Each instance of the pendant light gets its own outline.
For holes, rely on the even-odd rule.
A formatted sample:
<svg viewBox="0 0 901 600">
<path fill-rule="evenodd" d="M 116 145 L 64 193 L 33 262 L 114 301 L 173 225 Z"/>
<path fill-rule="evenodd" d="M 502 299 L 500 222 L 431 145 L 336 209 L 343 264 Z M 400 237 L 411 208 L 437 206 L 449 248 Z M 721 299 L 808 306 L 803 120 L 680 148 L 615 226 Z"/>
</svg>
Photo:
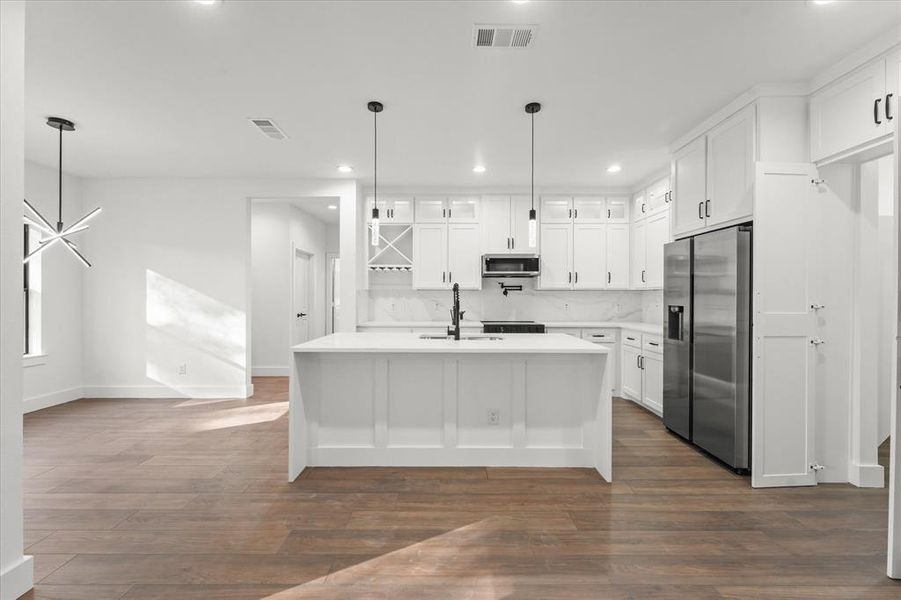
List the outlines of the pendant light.
<svg viewBox="0 0 901 600">
<path fill-rule="evenodd" d="M 371 217 L 371 246 L 378 246 L 380 237 L 379 224 L 378 194 L 377 181 L 377 158 L 378 154 L 377 135 L 377 114 L 383 111 L 383 103 L 376 101 L 370 101 L 367 105 L 368 110 L 373 113 L 374 135 L 374 199 Z"/>
<path fill-rule="evenodd" d="M 62 188 L 63 179 L 62 162 L 62 143 L 64 131 L 75 131 L 74 123 L 66 119 L 58 117 L 50 117 L 47 121 L 47 125 L 59 131 L 59 163 L 58 186 L 58 219 L 55 227 L 39 213 L 37 209 L 26 200 L 24 200 L 25 207 L 32 216 L 24 215 L 25 223 L 38 229 L 43 235 L 37 247 L 24 257 L 24 263 L 28 263 L 33 258 L 51 246 L 59 242 L 86 267 L 91 267 L 91 263 L 80 253 L 75 243 L 67 237 L 88 229 L 87 223 L 102 211 L 98 207 L 68 227 L 64 227 L 62 216 L 62 205 L 63 201 Z"/>
<path fill-rule="evenodd" d="M 534 115 L 541 110 L 541 104 L 537 102 L 531 102 L 525 105 L 525 112 L 530 115 L 531 121 L 531 207 L 529 212 L 528 233 L 528 246 L 534 249 L 537 245 L 537 215 L 534 202 Z"/>
</svg>

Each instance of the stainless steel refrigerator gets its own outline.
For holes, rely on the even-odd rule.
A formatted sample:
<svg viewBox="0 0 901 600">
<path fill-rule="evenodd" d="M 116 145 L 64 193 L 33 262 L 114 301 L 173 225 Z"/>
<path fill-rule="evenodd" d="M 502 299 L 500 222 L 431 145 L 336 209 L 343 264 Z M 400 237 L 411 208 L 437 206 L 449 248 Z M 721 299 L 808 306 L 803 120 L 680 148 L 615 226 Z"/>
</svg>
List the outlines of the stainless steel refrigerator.
<svg viewBox="0 0 901 600">
<path fill-rule="evenodd" d="M 666 244 L 664 255 L 664 304 L 665 316 L 663 421 L 668 429 L 690 441 L 736 470 L 744 471 L 750 468 L 751 259 L 752 227 L 745 225 L 704 234 Z"/>
</svg>

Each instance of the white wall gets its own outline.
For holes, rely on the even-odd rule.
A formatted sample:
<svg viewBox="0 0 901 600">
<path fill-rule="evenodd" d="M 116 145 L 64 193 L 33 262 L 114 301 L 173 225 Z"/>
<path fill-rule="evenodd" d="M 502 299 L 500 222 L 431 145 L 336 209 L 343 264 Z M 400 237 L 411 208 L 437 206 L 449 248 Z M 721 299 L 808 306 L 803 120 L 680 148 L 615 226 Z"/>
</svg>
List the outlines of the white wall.
<svg viewBox="0 0 901 600">
<path fill-rule="evenodd" d="M 22 385 L 22 331 L 21 288 L 14 283 L 22 281 L 22 201 L 25 191 L 24 168 L 24 53 L 25 13 L 24 1 L 0 1 L 0 136 L 0 279 L 3 283 L 0 287 L 0 600 L 13 600 L 32 588 L 33 570 L 31 557 L 24 557 L 22 485 L 23 472 Z"/>
<path fill-rule="evenodd" d="M 82 320 L 82 283 L 85 267 L 62 247 L 50 248 L 40 255 L 40 312 L 41 330 L 39 351 L 46 356 L 24 370 L 24 395 L 26 412 L 82 397 L 83 374 L 82 369 Z M 49 222 L 56 223 L 58 213 L 58 170 L 26 161 L 25 166 L 25 185 L 26 197 Z M 63 184 L 63 221 L 68 224 L 80 218 L 85 212 L 82 200 L 82 182 L 80 178 L 64 175 Z M 72 238 L 83 245 L 92 234 L 91 229 Z"/>
<path fill-rule="evenodd" d="M 311 296 L 310 338 L 325 335 L 326 313 L 326 265 L 325 256 L 328 246 L 328 229 L 324 222 L 286 202 L 253 202 L 252 207 L 252 323 L 252 369 L 254 375 L 289 375 L 291 335 L 293 323 L 292 294 L 292 247 L 312 254 L 311 266 L 314 285 Z"/>
<path fill-rule="evenodd" d="M 104 179 L 83 181 L 83 199 L 85 206 L 103 206 L 104 213 L 95 220 L 84 247 L 95 266 L 84 274 L 84 379 L 86 396 L 141 397 L 164 396 L 239 396 L 250 393 L 251 312 L 251 197 L 281 198 L 313 196 L 340 197 L 341 217 L 356 218 L 356 182 L 335 180 L 161 179 Z M 341 248 L 350 252 L 346 276 L 355 281 L 356 240 L 341 232 Z M 355 311 L 355 299 L 352 293 L 341 300 Z M 179 366 L 186 365 L 186 374 L 179 374 Z"/>
<path fill-rule="evenodd" d="M 879 402 L 878 413 L 878 438 L 879 444 L 889 436 L 891 421 L 891 408 L 894 397 L 895 357 L 895 339 L 897 304 L 897 252 L 895 244 L 897 227 L 894 206 L 894 178 L 892 157 L 888 156 L 878 161 L 877 203 L 880 279 L 882 284 L 881 303 L 879 314 L 879 323 L 883 324 L 879 334 L 878 393 Z"/>
</svg>

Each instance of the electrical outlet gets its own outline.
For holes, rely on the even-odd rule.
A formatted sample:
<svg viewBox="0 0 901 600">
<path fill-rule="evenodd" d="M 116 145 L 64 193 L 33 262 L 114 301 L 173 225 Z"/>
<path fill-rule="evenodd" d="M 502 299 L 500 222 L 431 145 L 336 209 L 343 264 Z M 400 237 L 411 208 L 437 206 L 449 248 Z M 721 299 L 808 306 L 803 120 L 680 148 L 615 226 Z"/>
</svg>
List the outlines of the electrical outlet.
<svg viewBox="0 0 901 600">
<path fill-rule="evenodd" d="M 570 307 L 569 303 L 564 303 L 563 306 L 563 310 L 567 312 L 569 311 Z"/>
<path fill-rule="evenodd" d="M 187 373 L 187 364 L 185 363 L 181 363 L 178 367 L 178 375 L 186 375 Z"/>
<path fill-rule="evenodd" d="M 496 408 L 489 408 L 487 412 L 487 421 L 489 425 L 499 425 L 499 410 Z"/>
</svg>

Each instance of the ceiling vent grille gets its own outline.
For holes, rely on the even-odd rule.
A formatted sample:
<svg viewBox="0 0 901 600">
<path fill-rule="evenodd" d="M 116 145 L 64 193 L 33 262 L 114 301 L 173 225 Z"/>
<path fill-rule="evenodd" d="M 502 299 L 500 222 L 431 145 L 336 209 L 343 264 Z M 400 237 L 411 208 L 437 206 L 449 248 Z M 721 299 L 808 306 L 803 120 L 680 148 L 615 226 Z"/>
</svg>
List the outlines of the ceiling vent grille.
<svg viewBox="0 0 901 600">
<path fill-rule="evenodd" d="M 475 47 L 494 48 L 526 48 L 532 46 L 537 28 L 535 25 L 477 25 L 473 29 L 473 43 Z"/>
<path fill-rule="evenodd" d="M 259 119 L 251 118 L 250 120 L 252 124 L 256 126 L 262 133 L 271 138 L 280 140 L 285 139 L 288 137 L 271 119 Z"/>
</svg>

